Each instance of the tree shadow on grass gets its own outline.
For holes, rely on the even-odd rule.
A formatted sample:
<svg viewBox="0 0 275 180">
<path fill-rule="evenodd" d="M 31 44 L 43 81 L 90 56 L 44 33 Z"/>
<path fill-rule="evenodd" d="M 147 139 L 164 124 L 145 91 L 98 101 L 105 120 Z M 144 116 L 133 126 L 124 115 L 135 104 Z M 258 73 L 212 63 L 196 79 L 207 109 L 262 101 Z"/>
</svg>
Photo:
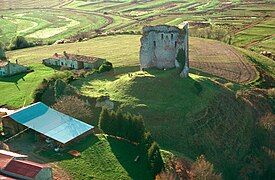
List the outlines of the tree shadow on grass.
<svg viewBox="0 0 275 180">
<path fill-rule="evenodd" d="M 123 167 L 128 173 L 129 176 L 133 179 L 142 179 L 146 180 L 149 179 L 153 179 L 152 173 L 149 170 L 147 165 L 147 161 L 144 154 L 138 146 L 134 145 L 122 140 L 118 140 L 110 137 L 108 137 L 108 141 L 113 152 L 117 159 Z M 136 163 L 135 160 L 138 155 L 140 157 L 138 161 Z"/>
</svg>

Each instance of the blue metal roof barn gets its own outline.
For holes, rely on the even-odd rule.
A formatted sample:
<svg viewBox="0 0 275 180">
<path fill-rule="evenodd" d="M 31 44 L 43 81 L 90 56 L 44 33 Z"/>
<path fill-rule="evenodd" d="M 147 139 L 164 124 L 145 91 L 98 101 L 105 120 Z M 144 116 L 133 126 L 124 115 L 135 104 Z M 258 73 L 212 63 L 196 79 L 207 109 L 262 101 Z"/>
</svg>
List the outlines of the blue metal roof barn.
<svg viewBox="0 0 275 180">
<path fill-rule="evenodd" d="M 40 102 L 36 103 L 21 109 L 4 117 L 9 117 L 18 123 L 23 125 L 40 133 L 55 140 L 64 144 L 72 140 L 90 130 L 95 127 L 62 113 L 50 108 L 44 104 Z"/>
</svg>

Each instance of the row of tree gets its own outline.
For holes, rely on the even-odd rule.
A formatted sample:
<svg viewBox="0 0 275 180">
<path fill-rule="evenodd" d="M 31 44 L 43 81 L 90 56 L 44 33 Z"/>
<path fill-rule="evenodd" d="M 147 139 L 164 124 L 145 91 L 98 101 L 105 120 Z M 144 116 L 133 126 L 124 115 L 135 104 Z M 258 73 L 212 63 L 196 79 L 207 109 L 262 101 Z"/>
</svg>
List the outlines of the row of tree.
<svg viewBox="0 0 275 180">
<path fill-rule="evenodd" d="M 101 130 L 108 134 L 121 137 L 137 143 L 138 143 L 140 148 L 141 148 L 143 153 L 147 160 L 149 167 L 154 175 L 155 176 L 162 171 L 163 167 L 163 161 L 160 153 L 160 149 L 158 144 L 154 141 L 149 131 L 146 130 L 144 123 L 143 117 L 140 115 L 133 115 L 128 112 L 124 113 L 119 109 L 116 111 L 108 111 L 107 109 L 103 108 L 100 115 L 99 122 L 99 126 Z"/>
<path fill-rule="evenodd" d="M 233 34 L 228 30 L 224 28 L 217 26 L 213 26 L 209 27 L 196 29 L 190 29 L 189 34 L 191 35 L 189 36 L 204 38 L 208 39 L 212 39 L 224 42 L 228 44 L 232 44 L 233 38 Z"/>
<path fill-rule="evenodd" d="M 105 133 L 124 138 L 134 142 L 140 143 L 143 139 L 143 135 L 145 131 L 145 127 L 143 119 L 141 115 L 136 116 L 129 113 L 124 113 L 119 109 L 116 111 L 108 111 L 107 109 L 103 108 L 101 114 L 100 113 L 99 125 L 100 129 L 102 129 Z"/>
</svg>

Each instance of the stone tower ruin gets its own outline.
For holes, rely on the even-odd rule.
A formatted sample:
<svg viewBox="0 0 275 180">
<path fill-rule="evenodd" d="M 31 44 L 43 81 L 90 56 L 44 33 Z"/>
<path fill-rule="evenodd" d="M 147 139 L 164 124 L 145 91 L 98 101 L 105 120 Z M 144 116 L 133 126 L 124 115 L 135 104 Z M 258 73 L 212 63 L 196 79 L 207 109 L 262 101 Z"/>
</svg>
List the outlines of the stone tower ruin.
<svg viewBox="0 0 275 180">
<path fill-rule="evenodd" d="M 146 68 L 155 67 L 162 69 L 177 67 L 182 68 L 180 75 L 182 77 L 188 77 L 189 69 L 188 41 L 188 23 L 184 23 L 182 30 L 177 27 L 165 25 L 153 26 L 147 26 L 143 28 L 143 35 L 141 39 L 140 58 L 140 68 L 142 69 Z M 177 58 L 178 54 L 181 54 L 182 58 Z M 178 52 L 181 51 L 181 53 Z"/>
</svg>

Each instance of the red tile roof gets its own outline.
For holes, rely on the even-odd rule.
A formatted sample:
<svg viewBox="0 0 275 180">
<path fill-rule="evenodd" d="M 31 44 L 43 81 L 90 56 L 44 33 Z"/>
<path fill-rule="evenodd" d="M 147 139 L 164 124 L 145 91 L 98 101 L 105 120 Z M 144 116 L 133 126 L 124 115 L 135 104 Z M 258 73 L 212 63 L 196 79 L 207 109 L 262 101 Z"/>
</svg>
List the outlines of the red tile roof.
<svg viewBox="0 0 275 180">
<path fill-rule="evenodd" d="M 18 180 L 16 179 L 2 175 L 0 173 L 0 180 Z"/>
<path fill-rule="evenodd" d="M 26 158 L 29 156 L 19 154 L 17 153 L 12 152 L 4 150 L 1 149 L 0 152 L 0 170 L 6 167 L 11 160 L 15 158 Z"/>
<path fill-rule="evenodd" d="M 0 154 L 0 170 L 1 170 L 7 166 L 9 162 L 14 158 L 6 155 Z"/>
<path fill-rule="evenodd" d="M 0 67 L 4 67 L 10 62 L 7 61 L 0 61 Z"/>
<path fill-rule="evenodd" d="M 24 177 L 35 178 L 36 175 L 44 168 L 49 168 L 49 166 L 32 162 L 30 161 L 12 160 L 3 170 L 10 173 L 17 175 L 23 176 Z"/>
<path fill-rule="evenodd" d="M 102 60 L 104 59 L 93 57 L 87 56 L 74 54 L 70 54 L 66 53 L 65 55 L 54 54 L 52 57 L 52 59 L 56 60 L 60 60 L 61 58 L 65 58 L 70 60 L 82 62 L 89 62 L 91 63 L 96 62 L 96 61 L 101 59 Z"/>
</svg>

